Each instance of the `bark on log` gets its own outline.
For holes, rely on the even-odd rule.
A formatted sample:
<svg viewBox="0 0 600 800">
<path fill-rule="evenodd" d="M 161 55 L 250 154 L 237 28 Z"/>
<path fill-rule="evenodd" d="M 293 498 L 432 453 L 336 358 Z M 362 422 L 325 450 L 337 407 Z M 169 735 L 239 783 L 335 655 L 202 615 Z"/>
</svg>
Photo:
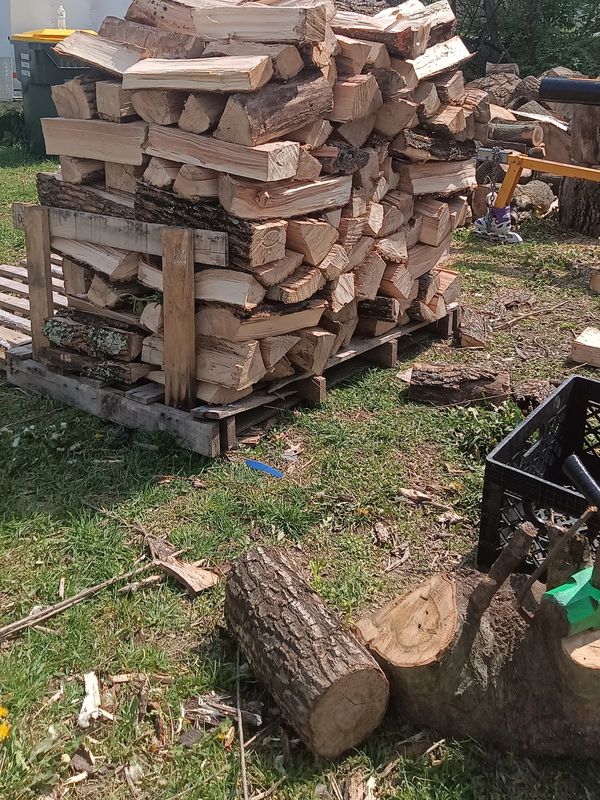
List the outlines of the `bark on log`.
<svg viewBox="0 0 600 800">
<path fill-rule="evenodd" d="M 571 156 L 573 161 L 580 164 L 594 166 L 600 163 L 600 108 L 592 106 L 573 105 L 573 118 L 571 128 Z"/>
<path fill-rule="evenodd" d="M 369 617 L 360 620 L 356 627 L 359 635 L 385 669 L 400 715 L 421 727 L 430 726 L 445 735 L 474 737 L 500 748 L 528 754 L 598 758 L 600 728 L 596 705 L 600 692 L 597 649 L 600 642 L 598 630 L 568 637 L 563 615 L 547 599 L 538 604 L 544 587 L 537 582 L 525 600 L 527 615 L 517 610 L 517 594 L 527 576 L 513 576 L 492 597 L 489 605 L 478 603 L 477 595 L 490 584 L 490 578 L 470 570 L 438 574 Z"/>
<path fill-rule="evenodd" d="M 132 198 L 126 195 L 94 186 L 72 184 L 61 180 L 53 173 L 42 173 L 37 174 L 37 186 L 38 196 L 41 204 L 47 206 L 111 216 L 116 216 L 130 219 L 134 219 L 134 210 Z"/>
<path fill-rule="evenodd" d="M 559 196 L 559 210 L 561 224 L 568 228 L 572 228 L 582 234 L 596 238 L 600 237 L 600 184 L 584 180 L 571 178 L 565 178 L 562 183 Z"/>
<path fill-rule="evenodd" d="M 461 347 L 485 347 L 491 332 L 491 326 L 487 316 L 470 308 L 463 307 L 458 333 L 458 340 Z"/>
<path fill-rule="evenodd" d="M 405 129 L 393 141 L 391 145 L 391 153 L 398 155 L 402 155 L 416 161 L 436 160 L 443 161 L 463 161 L 474 157 L 476 149 L 475 143 L 471 141 L 459 142 L 453 139 L 444 139 L 418 133 L 410 129 Z"/>
<path fill-rule="evenodd" d="M 488 138 L 495 141 L 516 142 L 521 142 L 536 146 L 540 146 L 543 142 L 544 137 L 543 130 L 537 123 L 531 122 L 504 123 L 498 122 L 488 124 Z"/>
<path fill-rule="evenodd" d="M 489 398 L 498 401 L 505 399 L 510 395 L 510 375 L 506 372 L 499 372 L 489 369 L 459 365 L 440 365 L 417 363 L 413 366 L 409 391 L 409 400 L 437 405 L 446 405 L 485 401 Z"/>
<path fill-rule="evenodd" d="M 297 565 L 291 557 L 275 549 L 259 546 L 235 562 L 227 581 L 225 604 L 225 618 L 254 672 L 270 691 L 288 721 L 312 751 L 326 758 L 334 758 L 362 742 L 380 723 L 387 707 L 388 687 L 386 678 L 374 660 L 352 634 L 342 629 L 339 622 L 317 594 L 299 577 Z"/>
<path fill-rule="evenodd" d="M 259 266 L 285 257 L 286 223 L 282 221 L 275 222 L 257 223 L 237 218 L 227 213 L 220 205 L 200 204 L 148 185 L 139 184 L 135 199 L 135 208 L 136 218 L 148 222 L 226 232 L 229 237 L 230 260 L 232 264 L 237 264 L 248 267 Z"/>
</svg>

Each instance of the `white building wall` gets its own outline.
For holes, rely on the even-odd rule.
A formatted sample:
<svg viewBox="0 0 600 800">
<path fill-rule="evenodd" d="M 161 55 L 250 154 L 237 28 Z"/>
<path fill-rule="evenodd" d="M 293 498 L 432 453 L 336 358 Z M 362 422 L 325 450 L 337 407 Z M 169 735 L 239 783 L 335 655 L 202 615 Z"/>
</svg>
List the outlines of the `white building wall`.
<svg viewBox="0 0 600 800">
<path fill-rule="evenodd" d="M 57 24 L 57 10 L 62 1 L 67 14 L 67 27 L 97 30 L 105 16 L 124 16 L 129 4 L 129 0 L 0 0 L 0 100 L 10 99 L 7 93 L 6 82 L 2 82 L 3 70 L 6 72 L 7 59 L 13 56 L 12 44 L 8 41 L 10 34 L 43 28 L 55 28 Z"/>
</svg>

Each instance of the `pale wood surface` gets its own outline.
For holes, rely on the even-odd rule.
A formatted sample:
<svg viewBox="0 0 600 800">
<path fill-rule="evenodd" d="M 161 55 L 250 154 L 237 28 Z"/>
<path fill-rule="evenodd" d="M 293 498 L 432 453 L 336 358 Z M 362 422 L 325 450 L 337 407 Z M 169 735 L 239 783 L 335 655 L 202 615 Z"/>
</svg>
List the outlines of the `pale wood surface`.
<svg viewBox="0 0 600 800">
<path fill-rule="evenodd" d="M 146 59 L 134 65 L 125 72 L 123 78 L 124 89 L 172 89 L 194 91 L 235 92 L 255 91 L 269 81 L 272 75 L 272 62 L 268 56 L 232 56 L 226 57 L 181 60 L 159 59 Z"/>
<path fill-rule="evenodd" d="M 280 142 L 263 144 L 256 147 L 248 147 L 218 140 L 211 137 L 195 135 L 184 131 L 152 125 L 149 131 L 146 149 L 147 154 L 179 161 L 183 163 L 210 168 L 222 172 L 228 171 L 240 176 L 263 181 L 283 180 L 294 176 L 298 168 L 299 146 L 296 142 Z"/>
<path fill-rule="evenodd" d="M 163 246 L 162 263 L 164 279 L 163 284 L 163 302 L 165 349 L 165 402 L 174 407 L 190 409 L 194 395 L 195 353 L 194 255 L 194 243 L 192 230 L 177 228 L 166 228 L 162 234 Z"/>
<path fill-rule="evenodd" d="M 53 316 L 53 303 L 50 246 L 50 230 L 48 210 L 42 207 L 31 205 L 27 205 L 24 212 L 24 226 L 27 249 L 27 260 L 29 291 L 29 316 L 31 323 L 32 349 L 35 358 L 40 358 L 44 348 L 48 346 L 48 341 L 42 330 L 46 320 Z"/>
<path fill-rule="evenodd" d="M 80 157 L 125 164 L 140 165 L 143 161 L 143 149 L 147 134 L 147 125 L 143 122 L 135 122 L 119 124 L 102 120 L 72 120 L 60 118 L 44 118 L 41 123 L 48 154 L 55 155 Z"/>
</svg>

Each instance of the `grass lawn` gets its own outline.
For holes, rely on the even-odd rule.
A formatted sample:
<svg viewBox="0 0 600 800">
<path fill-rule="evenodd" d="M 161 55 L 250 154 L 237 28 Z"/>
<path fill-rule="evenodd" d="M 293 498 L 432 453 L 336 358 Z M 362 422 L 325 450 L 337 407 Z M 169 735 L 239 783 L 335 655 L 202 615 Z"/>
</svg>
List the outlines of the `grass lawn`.
<svg viewBox="0 0 600 800">
<path fill-rule="evenodd" d="M 324 407 L 291 413 L 257 443 L 212 462 L 178 449 L 167 438 L 132 433 L 11 387 L 0 376 L 0 462 L 3 466 L 0 517 L 0 619 L 3 624 L 58 599 L 59 581 L 64 578 L 66 596 L 132 567 L 146 552 L 135 522 L 183 549 L 185 559 L 222 565 L 258 541 L 299 548 L 306 558 L 314 586 L 348 621 L 434 571 L 472 561 L 476 545 L 483 456 L 518 421 L 518 410 L 510 404 L 487 410 L 432 409 L 407 402 L 405 385 L 395 377 L 416 359 L 481 363 L 509 369 L 515 381 L 532 377 L 560 378 L 574 371 L 566 359 L 572 334 L 600 316 L 600 307 L 571 266 L 596 261 L 596 245 L 545 223 L 525 229 L 523 247 L 492 246 L 461 231 L 455 244 L 454 264 L 464 275 L 466 302 L 477 307 L 528 293 L 548 312 L 495 334 L 487 351 L 462 352 L 436 340 L 403 354 L 398 370 L 369 370 L 330 392 Z M 236 653 L 222 626 L 223 587 L 218 585 L 193 602 L 170 580 L 126 595 L 111 589 L 0 647 L 0 704 L 7 708 L 10 733 L 0 747 L 0 796 L 13 800 L 50 796 L 114 800 L 136 797 L 152 800 L 223 800 L 241 796 L 238 749 L 226 723 L 188 748 L 179 742 L 178 724 L 182 701 L 211 689 L 235 691 Z M 419 732 L 393 719 L 361 749 L 336 764 L 317 762 L 274 724 L 271 735 L 247 749 L 251 795 L 284 778 L 273 797 L 289 800 L 329 797 L 334 785 L 358 767 L 376 777 L 377 797 L 404 800 L 560 799 L 598 797 L 600 770 L 587 764 L 517 758 L 492 752 L 473 742 L 445 740 L 431 756 L 411 756 L 399 742 Z M 35 199 L 34 174 L 43 166 L 14 149 L 0 148 L 0 262 L 23 256 L 23 238 L 11 228 L 10 202 Z M 92 669 L 97 674 L 114 721 L 99 721 L 87 732 L 76 725 L 83 692 L 82 674 Z M 463 518 L 449 528 L 438 522 L 439 511 L 407 503 L 397 491 L 404 486 L 429 491 Z M 84 742 L 96 757 L 96 775 L 65 789 L 60 788 L 69 777 L 68 759 Z M 283 480 L 269 479 L 244 467 L 241 456 L 258 458 L 287 472 Z M 395 558 L 378 522 L 393 533 L 405 560 L 394 569 Z M 143 672 L 147 679 L 111 686 L 110 675 Z M 261 693 L 246 671 L 241 680 L 244 699 Z M 142 779 L 130 787 L 123 767 L 141 767 Z M 403 756 L 385 778 L 380 773 L 398 755 Z M 284 456 L 292 446 L 299 453 L 293 462 Z M 425 741 L 436 742 L 435 733 L 424 732 Z"/>
</svg>

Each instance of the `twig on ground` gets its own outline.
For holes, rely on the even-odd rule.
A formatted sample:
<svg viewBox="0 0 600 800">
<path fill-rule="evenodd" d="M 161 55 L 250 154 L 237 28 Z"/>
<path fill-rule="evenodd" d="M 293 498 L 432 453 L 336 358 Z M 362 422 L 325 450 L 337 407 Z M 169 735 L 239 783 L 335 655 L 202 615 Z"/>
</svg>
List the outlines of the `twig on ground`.
<svg viewBox="0 0 600 800">
<path fill-rule="evenodd" d="M 551 314 L 563 308 L 570 301 L 564 301 L 552 307 L 547 307 L 539 309 L 523 314 L 517 316 L 497 326 L 492 327 L 494 331 L 503 330 L 511 327 L 515 324 L 526 319 L 546 314 Z"/>
<path fill-rule="evenodd" d="M 249 800 L 249 792 L 246 766 L 244 738 L 243 723 L 241 705 L 240 680 L 240 652 L 238 647 L 236 659 L 236 694 L 237 716 L 237 720 L 240 754 L 240 762 L 242 782 L 243 794 L 244 800 Z"/>
<path fill-rule="evenodd" d="M 86 589 L 35 614 L 30 615 L 0 628 L 0 640 L 26 629 L 36 626 L 40 623 L 45 621 L 91 597 L 103 590 L 112 586 L 124 580 L 130 579 L 154 566 L 154 562 L 149 561 L 139 567 L 129 572 L 121 574 Z"/>
<path fill-rule="evenodd" d="M 256 794 L 251 797 L 250 800 L 265 800 L 269 797 L 273 795 L 274 793 L 285 780 L 285 775 L 278 780 L 268 789 L 262 792 Z"/>
</svg>

